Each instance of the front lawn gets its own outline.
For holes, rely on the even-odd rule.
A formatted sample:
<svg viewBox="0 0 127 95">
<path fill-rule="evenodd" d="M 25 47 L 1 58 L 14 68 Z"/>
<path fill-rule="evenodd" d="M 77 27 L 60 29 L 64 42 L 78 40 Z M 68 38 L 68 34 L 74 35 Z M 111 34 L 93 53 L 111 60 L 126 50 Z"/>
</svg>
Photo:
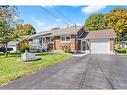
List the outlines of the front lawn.
<svg viewBox="0 0 127 95">
<path fill-rule="evenodd" d="M 45 68 L 63 60 L 70 57 L 70 55 L 65 53 L 64 54 L 54 53 L 43 53 L 39 54 L 36 54 L 42 58 L 41 60 L 28 62 L 19 62 L 18 63 L 17 58 L 19 58 L 19 55 L 9 55 L 9 57 L 5 58 L 2 54 L 0 57 L 0 85 L 3 85 L 1 84 L 6 83 L 10 81 L 18 78 L 27 74 L 37 71 L 37 70 Z"/>
</svg>

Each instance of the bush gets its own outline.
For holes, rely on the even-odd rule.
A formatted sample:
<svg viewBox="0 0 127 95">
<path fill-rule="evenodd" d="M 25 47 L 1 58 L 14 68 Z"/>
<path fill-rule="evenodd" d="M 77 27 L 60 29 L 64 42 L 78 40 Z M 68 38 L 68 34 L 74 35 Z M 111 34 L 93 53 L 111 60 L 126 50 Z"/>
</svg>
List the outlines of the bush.
<svg viewBox="0 0 127 95">
<path fill-rule="evenodd" d="M 120 44 L 115 44 L 115 49 L 119 49 L 120 48 Z"/>
<path fill-rule="evenodd" d="M 125 48 L 118 48 L 120 49 L 116 49 L 114 50 L 118 53 L 127 53 L 127 49 Z"/>
<path fill-rule="evenodd" d="M 70 44 L 63 44 L 62 49 L 62 51 L 63 49 L 65 53 L 67 53 L 71 51 L 70 46 Z"/>
<path fill-rule="evenodd" d="M 23 42 L 21 42 L 19 46 L 19 51 L 21 52 L 25 52 L 25 50 L 28 50 L 29 52 L 29 44 L 25 41 Z"/>
</svg>

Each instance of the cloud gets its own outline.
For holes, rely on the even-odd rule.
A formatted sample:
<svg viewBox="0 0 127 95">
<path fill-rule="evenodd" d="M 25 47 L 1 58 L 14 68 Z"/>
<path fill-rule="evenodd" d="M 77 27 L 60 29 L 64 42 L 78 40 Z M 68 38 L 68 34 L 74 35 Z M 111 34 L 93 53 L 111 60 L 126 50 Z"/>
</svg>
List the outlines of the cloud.
<svg viewBox="0 0 127 95">
<path fill-rule="evenodd" d="M 41 27 L 39 26 L 43 26 L 47 23 L 42 22 L 38 22 L 37 25 L 37 26 Z"/>
<path fill-rule="evenodd" d="M 102 6 L 97 6 L 89 5 L 89 6 L 81 8 L 81 12 L 86 13 L 90 13 L 88 14 L 96 12 L 106 7 L 106 5 Z"/>
<path fill-rule="evenodd" d="M 34 19 L 34 23 L 39 27 L 44 26 L 46 23 L 40 20 L 36 19 Z"/>
<path fill-rule="evenodd" d="M 50 25 L 52 26 L 48 26 L 44 28 L 46 28 L 47 31 L 47 29 L 51 29 L 55 26 Z"/>
<path fill-rule="evenodd" d="M 58 22 L 62 21 L 62 19 L 56 19 L 57 23 Z"/>
<path fill-rule="evenodd" d="M 77 26 L 81 26 L 83 24 L 80 23 L 76 23 Z"/>
<path fill-rule="evenodd" d="M 46 27 L 45 28 L 45 29 L 49 29 L 49 30 L 53 28 L 58 27 L 58 24 L 54 23 L 55 24 L 49 25 Z"/>
<path fill-rule="evenodd" d="M 54 26 L 57 26 L 57 24 L 54 24 Z"/>
<path fill-rule="evenodd" d="M 38 20 L 33 21 L 37 23 L 41 21 Z"/>
</svg>

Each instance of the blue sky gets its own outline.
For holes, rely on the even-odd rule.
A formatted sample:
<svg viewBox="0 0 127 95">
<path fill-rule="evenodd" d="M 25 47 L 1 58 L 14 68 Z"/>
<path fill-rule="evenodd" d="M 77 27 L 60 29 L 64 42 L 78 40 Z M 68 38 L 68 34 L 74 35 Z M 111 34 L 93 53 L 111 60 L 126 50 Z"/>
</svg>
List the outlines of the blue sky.
<svg viewBox="0 0 127 95">
<path fill-rule="evenodd" d="M 111 9 L 116 8 L 127 8 L 127 6 L 22 6 L 18 6 L 18 9 L 20 13 L 20 15 L 24 21 L 24 23 L 31 24 L 33 25 L 37 32 L 41 32 L 47 30 L 57 27 L 62 27 L 60 28 L 70 26 L 73 24 L 71 23 L 64 17 L 57 12 L 54 8 L 54 7 L 58 10 L 63 14 L 70 20 L 75 24 L 79 25 L 83 25 L 88 17 L 92 14 L 97 13 L 106 13 L 110 11 Z M 54 17 L 50 14 L 45 11 L 43 8 L 51 12 L 56 16 Z M 44 7 L 42 8 L 40 7 Z"/>
</svg>

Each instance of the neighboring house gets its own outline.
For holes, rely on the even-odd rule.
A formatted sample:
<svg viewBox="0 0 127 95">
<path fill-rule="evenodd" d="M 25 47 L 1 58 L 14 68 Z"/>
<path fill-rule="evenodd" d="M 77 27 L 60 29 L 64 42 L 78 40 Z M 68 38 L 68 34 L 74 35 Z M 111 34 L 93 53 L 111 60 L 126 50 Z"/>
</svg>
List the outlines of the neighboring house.
<svg viewBox="0 0 127 95">
<path fill-rule="evenodd" d="M 29 35 L 27 36 L 23 36 L 17 39 L 19 41 L 11 41 L 7 43 L 7 47 L 10 48 L 14 49 L 10 52 L 15 52 L 19 50 L 19 44 L 23 41 L 27 41 L 29 39 L 26 39 L 30 36 Z"/>
<path fill-rule="evenodd" d="M 9 48 L 13 48 L 13 51 L 10 52 L 16 52 L 18 49 L 18 43 L 20 42 L 16 41 L 10 41 L 9 43 L 8 41 L 7 47 Z"/>
<path fill-rule="evenodd" d="M 95 31 L 85 32 L 81 35 L 80 34 L 79 38 L 81 41 L 81 50 L 84 51 L 88 52 L 89 53 L 100 53 L 109 54 L 114 52 L 114 40 L 116 36 L 115 31 L 112 29 L 107 29 L 105 30 L 99 30 Z"/>
<path fill-rule="evenodd" d="M 0 43 L 0 48 L 5 46 L 4 45 L 4 44 Z"/>
<path fill-rule="evenodd" d="M 127 48 L 127 41 L 121 41 L 121 47 L 123 48 Z"/>
<path fill-rule="evenodd" d="M 54 29 L 47 31 L 38 33 L 29 37 L 31 40 L 30 45 L 33 50 L 38 49 L 40 50 L 49 48 L 53 50 L 65 50 L 65 48 L 69 48 L 69 52 L 76 52 L 93 53 L 104 53 L 106 54 L 113 53 L 114 49 L 114 45 L 113 43 L 116 36 L 115 31 L 112 29 L 101 30 L 95 31 L 85 32 L 81 26 L 72 26 L 74 27 L 69 27 L 61 29 Z"/>
</svg>

